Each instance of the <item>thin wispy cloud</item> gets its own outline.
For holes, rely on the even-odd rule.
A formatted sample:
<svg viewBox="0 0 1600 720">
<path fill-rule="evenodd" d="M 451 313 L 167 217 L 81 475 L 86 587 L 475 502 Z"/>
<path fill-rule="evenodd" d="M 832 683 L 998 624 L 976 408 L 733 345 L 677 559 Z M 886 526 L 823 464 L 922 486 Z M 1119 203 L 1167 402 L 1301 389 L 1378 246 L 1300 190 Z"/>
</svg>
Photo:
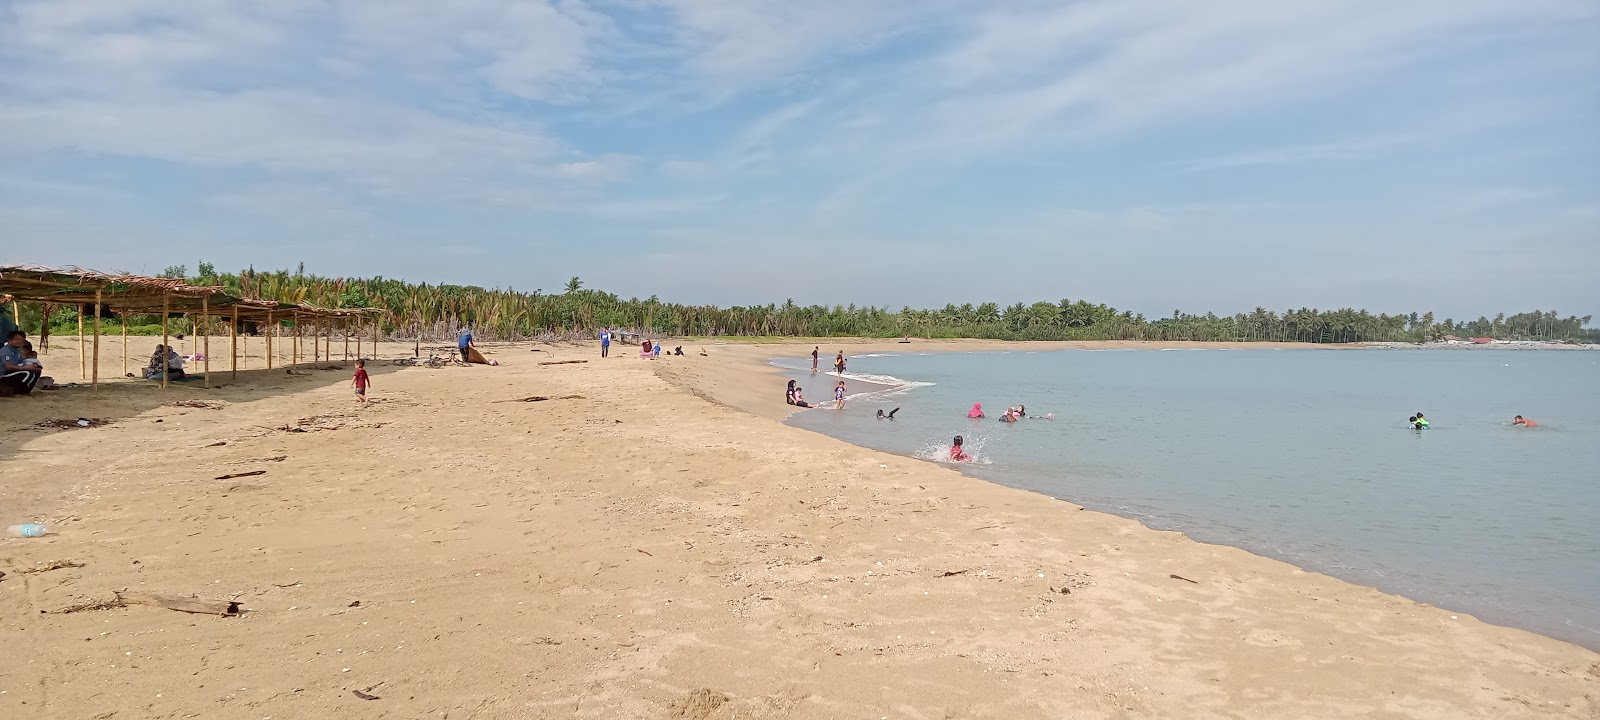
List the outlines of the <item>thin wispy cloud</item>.
<svg viewBox="0 0 1600 720">
<path fill-rule="evenodd" d="M 1324 257 L 1344 234 L 1444 254 L 1476 218 L 1513 226 L 1522 214 L 1580 218 L 1529 234 L 1529 250 L 1558 246 L 1578 264 L 1600 262 L 1600 231 L 1572 209 L 1600 204 L 1600 98 L 1588 89 L 1599 70 L 1600 7 L 1587 0 L 1417 0 L 1338 0 L 1210 5 L 1170 0 L 876 3 L 697 0 L 384 0 L 244 2 L 229 0 L 9 0 L 0 14 L 0 163 L 0 233 L 23 236 L 36 261 L 97 263 L 45 243 L 122 228 L 133 237 L 212 237 L 217 261 L 265 266 L 320 257 L 262 258 L 260 241 L 276 231 L 314 239 L 297 248 L 380 241 L 437 249 L 435 262 L 414 267 L 480 283 L 528 285 L 524 263 L 549 287 L 622 254 L 676 247 L 674 263 L 733 269 L 742 257 L 762 283 L 683 283 L 692 301 L 757 302 L 747 290 L 828 302 L 944 304 L 939 288 L 958 273 L 1015 292 L 1077 295 L 1078 284 L 1116 294 L 1103 300 L 1141 309 L 1214 290 L 1191 273 L 1242 271 L 1230 257 L 1255 253 L 1245 276 L 1305 271 L 1295 256 Z M 924 268 L 925 276 L 861 284 L 828 269 L 871 246 L 964 258 Z M 1015 269 L 1086 257 L 1116 268 L 1184 259 L 1169 272 L 1118 272 L 1064 261 L 1019 287 Z M 1349 303 L 1409 302 L 1407 294 L 1341 277 L 1328 285 L 1372 292 Z M 1600 308 L 1595 289 L 1528 286 L 1555 300 Z M 814 265 L 767 277 L 766 259 L 800 248 Z M 319 271 L 397 274 L 406 267 L 339 266 Z M 1440 285 L 1449 303 L 1481 302 L 1471 291 Z M 361 254 L 329 249 L 321 259 L 341 264 Z M 1303 304 L 1272 295 L 1249 303 Z M 1277 252 L 1256 252 L 1268 236 Z"/>
</svg>

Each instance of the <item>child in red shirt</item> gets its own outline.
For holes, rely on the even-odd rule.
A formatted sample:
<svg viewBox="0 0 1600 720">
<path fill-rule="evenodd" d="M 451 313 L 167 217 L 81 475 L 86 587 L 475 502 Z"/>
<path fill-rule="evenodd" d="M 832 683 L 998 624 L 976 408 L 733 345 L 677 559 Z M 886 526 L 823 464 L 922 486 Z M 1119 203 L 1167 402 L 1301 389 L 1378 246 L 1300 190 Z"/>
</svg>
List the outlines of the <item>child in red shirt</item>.
<svg viewBox="0 0 1600 720">
<path fill-rule="evenodd" d="M 355 394 L 359 402 L 364 405 L 367 401 L 366 394 L 367 389 L 370 385 L 370 379 L 367 372 L 364 367 L 364 360 L 357 360 L 355 364 L 356 369 L 354 375 L 353 382 Z"/>
</svg>

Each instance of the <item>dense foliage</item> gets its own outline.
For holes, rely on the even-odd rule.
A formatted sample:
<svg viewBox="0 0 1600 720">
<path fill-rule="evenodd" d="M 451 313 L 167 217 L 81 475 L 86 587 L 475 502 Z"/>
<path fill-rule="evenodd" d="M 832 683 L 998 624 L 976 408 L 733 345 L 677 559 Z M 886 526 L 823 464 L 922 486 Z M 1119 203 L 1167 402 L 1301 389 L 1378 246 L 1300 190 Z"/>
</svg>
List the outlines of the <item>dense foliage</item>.
<svg viewBox="0 0 1600 720">
<path fill-rule="evenodd" d="M 672 336 L 834 336 L 1023 339 L 1257 341 L 1295 341 L 1329 343 L 1438 340 L 1450 336 L 1600 342 L 1600 330 L 1586 328 L 1591 319 L 1536 311 L 1465 321 L 1435 320 L 1433 313 L 1393 315 L 1350 309 L 1327 311 L 1305 308 L 1278 313 L 1262 308 L 1232 316 L 1194 315 L 1175 311 L 1171 317 L 1154 319 L 1083 300 L 1004 305 L 988 303 L 923 310 L 848 306 L 799 306 L 792 301 L 758 306 L 690 306 L 663 302 L 655 297 L 623 299 L 614 294 L 587 288 L 574 276 L 558 294 L 452 285 L 417 284 L 388 278 L 328 278 L 305 274 L 303 265 L 295 271 L 219 273 L 209 263 L 201 263 L 193 276 L 183 266 L 168 268 L 164 276 L 185 277 L 194 284 L 220 285 L 241 296 L 335 307 L 380 307 L 389 311 L 383 329 L 391 336 L 448 339 L 465 323 L 485 340 L 573 337 L 591 337 L 601 325 Z M 51 313 L 52 333 L 76 332 L 76 308 L 65 307 Z M 23 327 L 39 327 L 39 308 L 23 311 Z M 135 316 L 129 322 L 148 331 L 158 320 Z M 106 332 L 121 332 L 114 321 Z"/>
</svg>

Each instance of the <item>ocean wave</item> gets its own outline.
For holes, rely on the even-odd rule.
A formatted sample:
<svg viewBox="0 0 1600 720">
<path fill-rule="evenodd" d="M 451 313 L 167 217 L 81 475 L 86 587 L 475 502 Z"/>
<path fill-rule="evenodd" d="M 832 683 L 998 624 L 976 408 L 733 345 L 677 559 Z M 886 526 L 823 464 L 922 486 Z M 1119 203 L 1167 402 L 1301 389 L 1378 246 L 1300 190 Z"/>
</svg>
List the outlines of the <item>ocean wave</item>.
<svg viewBox="0 0 1600 720">
<path fill-rule="evenodd" d="M 861 358 L 874 358 L 893 357 L 897 357 L 897 354 L 889 353 L 869 353 L 865 354 L 854 355 L 848 356 L 852 359 Z"/>
</svg>

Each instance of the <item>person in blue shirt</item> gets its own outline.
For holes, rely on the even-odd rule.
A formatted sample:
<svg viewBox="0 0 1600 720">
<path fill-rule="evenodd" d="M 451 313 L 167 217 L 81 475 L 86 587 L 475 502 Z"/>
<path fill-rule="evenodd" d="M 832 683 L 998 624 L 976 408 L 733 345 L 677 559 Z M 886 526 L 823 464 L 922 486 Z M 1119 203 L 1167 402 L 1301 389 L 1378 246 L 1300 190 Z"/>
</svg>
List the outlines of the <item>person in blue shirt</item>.
<svg viewBox="0 0 1600 720">
<path fill-rule="evenodd" d="M 25 333 L 20 330 L 11 330 L 4 344 L 0 346 L 0 378 L 8 386 L 12 394 L 30 394 L 39 381 L 43 369 L 37 363 L 25 363 L 28 348 Z"/>
<path fill-rule="evenodd" d="M 599 333 L 599 337 L 601 345 L 601 354 L 602 358 L 608 357 L 611 335 L 607 328 L 602 328 Z"/>
<path fill-rule="evenodd" d="M 463 329 L 458 341 L 458 347 L 462 357 L 462 361 L 470 363 L 470 350 L 475 348 L 474 339 L 470 329 Z"/>
</svg>

